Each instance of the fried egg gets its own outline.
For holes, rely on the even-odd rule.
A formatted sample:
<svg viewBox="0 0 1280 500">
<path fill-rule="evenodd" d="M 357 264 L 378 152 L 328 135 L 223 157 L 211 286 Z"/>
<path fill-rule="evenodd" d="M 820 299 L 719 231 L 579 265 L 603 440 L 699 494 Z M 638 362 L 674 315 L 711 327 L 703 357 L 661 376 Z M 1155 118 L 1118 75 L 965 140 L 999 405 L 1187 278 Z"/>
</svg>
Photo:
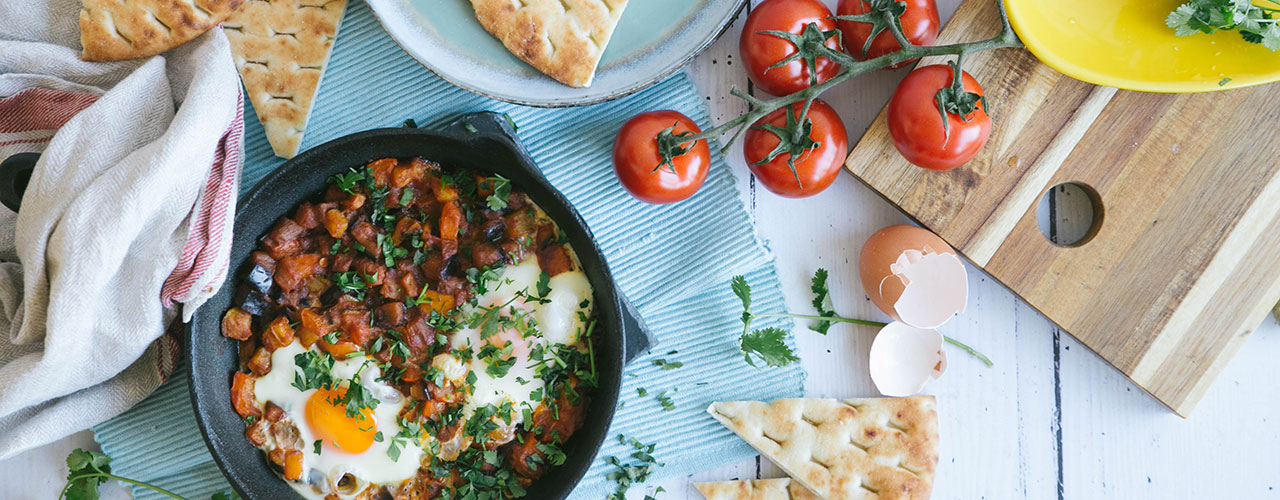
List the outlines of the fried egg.
<svg viewBox="0 0 1280 500">
<path fill-rule="evenodd" d="M 301 391 L 293 385 L 297 369 L 294 357 L 308 350 L 296 341 L 273 352 L 271 370 L 255 382 L 255 396 L 259 405 L 271 402 L 283 409 L 289 421 L 297 427 L 303 447 L 303 482 L 288 482 L 307 498 L 323 498 L 324 493 L 355 493 L 363 490 L 366 483 L 395 484 L 411 478 L 417 473 L 423 453 L 421 443 L 411 439 L 395 439 L 401 430 L 397 418 L 407 401 L 396 388 L 377 380 L 382 375 L 375 361 L 365 356 L 358 356 L 335 362 L 331 372 L 333 380 L 340 383 L 330 389 L 313 389 Z M 347 381 L 354 377 L 379 402 L 372 410 L 365 408 L 355 416 L 347 416 L 345 405 L 338 402 L 347 390 Z M 399 449 L 398 457 L 393 459 L 389 450 L 393 446 Z M 340 486 L 343 476 L 350 474 L 350 478 Z M 349 484 L 352 477 L 357 484 Z"/>
<path fill-rule="evenodd" d="M 503 267 L 498 278 L 488 286 L 492 289 L 476 297 L 476 306 L 469 311 L 463 311 L 464 317 L 484 308 L 498 307 L 506 304 L 509 310 L 523 313 L 523 318 L 537 334 L 526 336 L 517 328 L 503 327 L 487 339 L 482 338 L 481 328 L 461 328 L 451 336 L 451 347 L 455 349 L 470 348 L 477 353 L 488 343 L 501 349 L 512 343 L 510 355 L 515 361 L 504 374 L 500 369 L 491 374 L 489 361 L 477 355 L 470 360 L 444 360 L 441 365 L 460 363 L 474 374 L 473 392 L 464 407 L 463 415 L 469 418 L 477 409 L 492 405 L 499 408 L 509 401 L 513 409 L 510 420 L 496 416 L 504 427 L 513 427 L 523 421 L 522 408 L 535 409 L 540 402 L 539 396 L 546 388 L 546 384 L 538 375 L 538 361 L 529 357 L 539 347 L 548 348 L 558 344 L 584 348 L 581 341 L 591 312 L 592 288 L 585 274 L 580 270 L 565 271 L 549 279 L 547 285 L 549 289 L 545 296 L 538 295 L 538 282 L 543 273 L 535 257 Z M 532 296 L 543 300 L 528 300 Z M 467 373 L 456 369 L 452 373 Z"/>
</svg>

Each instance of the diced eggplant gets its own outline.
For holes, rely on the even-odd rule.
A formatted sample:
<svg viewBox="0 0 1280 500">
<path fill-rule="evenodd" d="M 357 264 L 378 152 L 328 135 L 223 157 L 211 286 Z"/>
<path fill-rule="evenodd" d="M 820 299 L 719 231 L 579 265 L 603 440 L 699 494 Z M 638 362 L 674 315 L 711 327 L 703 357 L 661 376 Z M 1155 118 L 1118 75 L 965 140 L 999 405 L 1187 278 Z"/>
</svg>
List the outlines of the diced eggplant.
<svg viewBox="0 0 1280 500">
<path fill-rule="evenodd" d="M 247 277 L 247 281 L 263 295 L 268 294 L 273 283 L 272 272 L 259 264 L 255 263 Z"/>
<path fill-rule="evenodd" d="M 239 306 L 245 311 L 255 316 L 264 317 L 272 315 L 274 307 L 266 297 L 265 295 L 257 290 L 250 289 Z"/>
<path fill-rule="evenodd" d="M 489 220 L 482 227 L 481 229 L 484 239 L 490 242 L 497 243 L 501 241 L 506 234 L 506 227 L 505 220 L 499 217 Z"/>
</svg>

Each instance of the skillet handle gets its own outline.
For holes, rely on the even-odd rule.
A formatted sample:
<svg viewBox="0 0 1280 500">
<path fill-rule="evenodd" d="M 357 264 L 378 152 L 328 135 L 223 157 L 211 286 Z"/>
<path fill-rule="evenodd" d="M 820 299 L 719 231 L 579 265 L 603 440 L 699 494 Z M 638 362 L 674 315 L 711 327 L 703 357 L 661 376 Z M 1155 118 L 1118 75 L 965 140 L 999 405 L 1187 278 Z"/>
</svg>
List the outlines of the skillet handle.
<svg viewBox="0 0 1280 500">
<path fill-rule="evenodd" d="M 517 136 L 515 124 L 507 115 L 486 111 L 465 115 L 443 128 L 446 132 L 489 134 L 500 136 L 514 145 L 523 156 L 530 157 Z M 646 352 L 658 342 L 639 314 L 617 287 L 614 294 L 620 302 L 624 361 L 629 363 Z M 531 174 L 542 177 L 541 172 L 534 168 Z"/>
<path fill-rule="evenodd" d="M 658 343 L 652 332 L 647 326 L 638 312 L 621 291 L 615 287 L 615 294 L 621 303 L 622 316 L 621 321 L 623 330 L 622 334 L 625 363 L 629 364 L 637 358 L 645 353 Z"/>
<path fill-rule="evenodd" d="M 18 212 L 24 192 L 31 177 L 40 155 L 36 153 L 20 153 L 11 156 L 0 163 L 0 203 L 14 212 Z"/>
</svg>

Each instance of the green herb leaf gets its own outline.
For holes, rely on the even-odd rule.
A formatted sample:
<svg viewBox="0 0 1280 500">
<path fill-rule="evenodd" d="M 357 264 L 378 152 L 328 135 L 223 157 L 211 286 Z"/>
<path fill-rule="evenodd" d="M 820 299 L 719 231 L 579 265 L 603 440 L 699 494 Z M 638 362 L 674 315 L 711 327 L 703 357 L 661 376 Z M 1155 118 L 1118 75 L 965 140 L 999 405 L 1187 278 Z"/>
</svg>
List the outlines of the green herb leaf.
<svg viewBox="0 0 1280 500">
<path fill-rule="evenodd" d="M 836 313 L 830 306 L 829 290 L 827 285 L 828 273 L 824 268 L 818 268 L 811 280 L 811 290 L 814 295 L 812 303 L 819 316 L 826 317 L 835 317 Z M 823 320 L 810 325 L 810 329 L 819 333 L 826 334 L 834 322 L 827 320 Z"/>
<path fill-rule="evenodd" d="M 734 276 L 731 280 L 731 288 L 733 292 L 742 302 L 744 311 L 742 317 L 743 323 L 749 323 L 751 318 L 750 310 L 751 302 L 751 292 L 750 287 L 743 276 Z"/>
<path fill-rule="evenodd" d="M 788 332 L 779 328 L 764 328 L 742 335 L 740 342 L 740 348 L 747 363 L 754 367 L 758 365 L 752 359 L 757 358 L 769 366 L 775 367 L 784 366 L 800 360 L 785 341 Z"/>
</svg>

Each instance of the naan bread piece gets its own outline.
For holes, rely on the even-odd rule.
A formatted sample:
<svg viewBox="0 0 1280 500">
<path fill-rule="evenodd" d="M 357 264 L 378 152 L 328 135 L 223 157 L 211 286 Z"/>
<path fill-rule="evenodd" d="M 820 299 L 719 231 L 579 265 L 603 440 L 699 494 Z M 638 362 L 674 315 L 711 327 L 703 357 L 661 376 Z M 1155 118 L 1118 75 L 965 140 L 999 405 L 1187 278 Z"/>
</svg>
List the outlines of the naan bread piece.
<svg viewBox="0 0 1280 500">
<path fill-rule="evenodd" d="M 347 0 L 250 0 L 245 8 L 224 22 L 224 30 L 230 42 L 235 62 L 255 110 L 276 155 L 286 159 L 296 155 L 305 132 L 316 94 L 322 80 L 346 6 Z"/>
<path fill-rule="evenodd" d="M 773 402 L 716 402 L 707 409 L 711 415 L 780 467 L 792 478 L 825 500 L 921 500 L 929 498 L 938 460 L 938 431 L 935 400 L 931 395 L 905 398 L 823 399 L 786 399 Z"/>
<path fill-rule="evenodd" d="M 818 500 L 818 497 L 798 483 L 788 478 L 768 479 L 695 483 L 695 488 L 708 500 Z"/>
<path fill-rule="evenodd" d="M 245 0 L 83 0 L 79 17 L 83 50 L 81 58 L 91 61 L 113 61 L 139 58 L 154 55 L 176 47 L 202 34 L 227 18 L 243 4 Z"/>
<path fill-rule="evenodd" d="M 477 19 L 486 30 L 502 41 L 509 51 L 535 68 L 562 83 L 577 88 L 588 87 L 591 83 L 598 63 L 627 4 L 627 0 L 471 0 Z"/>
</svg>

